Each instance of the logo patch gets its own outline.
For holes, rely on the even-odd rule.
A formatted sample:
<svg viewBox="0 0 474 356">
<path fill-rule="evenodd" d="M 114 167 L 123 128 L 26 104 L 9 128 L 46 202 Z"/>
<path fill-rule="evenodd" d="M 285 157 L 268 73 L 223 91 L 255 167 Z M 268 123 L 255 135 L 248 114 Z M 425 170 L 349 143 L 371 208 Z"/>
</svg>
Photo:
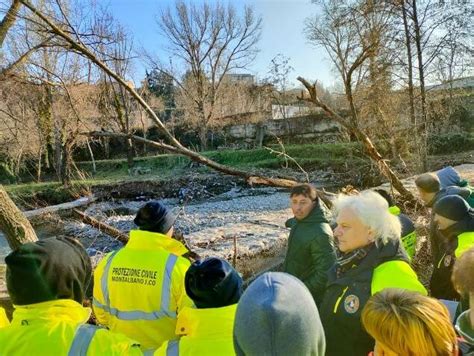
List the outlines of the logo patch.
<svg viewBox="0 0 474 356">
<path fill-rule="evenodd" d="M 349 313 L 352 314 L 357 312 L 359 308 L 360 304 L 359 298 L 355 295 L 353 295 L 351 294 L 346 297 L 344 301 L 344 308 L 348 314 Z"/>
<path fill-rule="evenodd" d="M 445 267 L 449 267 L 452 261 L 452 257 L 451 255 L 447 255 L 446 257 L 445 255 L 444 262 Z"/>
</svg>

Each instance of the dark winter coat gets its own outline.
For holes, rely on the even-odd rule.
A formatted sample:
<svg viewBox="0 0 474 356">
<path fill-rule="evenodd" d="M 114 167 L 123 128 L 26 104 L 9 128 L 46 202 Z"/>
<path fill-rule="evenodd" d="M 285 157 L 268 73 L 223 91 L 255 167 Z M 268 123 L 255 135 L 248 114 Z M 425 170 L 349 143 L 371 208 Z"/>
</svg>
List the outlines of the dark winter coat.
<svg viewBox="0 0 474 356">
<path fill-rule="evenodd" d="M 385 244 L 377 246 L 373 245 L 366 257 L 338 278 L 336 272 L 336 264 L 329 272 L 327 289 L 319 309 L 326 336 L 326 356 L 350 355 L 357 356 L 366 356 L 374 347 L 375 342 L 363 328 L 360 319 L 362 310 L 371 295 L 385 288 L 401 288 L 416 291 L 426 295 L 426 291 L 417 278 L 415 273 L 408 264 L 408 258 L 399 241 L 390 241 Z"/>
<path fill-rule="evenodd" d="M 439 260 L 437 260 L 440 255 L 440 249 L 439 242 L 443 241 L 443 237 L 440 233 L 434 220 L 434 214 L 432 211 L 430 222 L 430 242 L 432 254 L 432 263 L 435 264 Z M 463 188 L 456 186 L 449 186 L 440 190 L 427 205 L 427 206 L 432 208 L 440 199 L 448 195 L 458 195 L 466 199 L 470 196 L 470 190 L 467 188 Z"/>
<path fill-rule="evenodd" d="M 284 262 L 283 271 L 295 276 L 302 281 L 310 291 L 318 306 L 323 296 L 327 280 L 327 272 L 334 263 L 335 259 L 335 254 L 332 242 L 332 231 L 329 225 L 330 213 L 328 209 L 319 198 L 317 203 L 309 215 L 301 221 L 291 217 L 286 223 L 286 226 L 291 228 L 288 243 L 288 250 Z"/>
<path fill-rule="evenodd" d="M 460 255 L 460 243 L 459 238 L 462 234 L 462 247 L 463 253 L 466 248 L 466 243 L 473 247 L 472 235 L 465 234 L 469 232 L 474 233 L 474 216 L 471 216 L 455 224 L 444 230 L 438 230 L 437 235 L 438 240 L 434 241 L 438 247 L 433 254 L 434 265 L 430 283 L 431 296 L 440 299 L 455 300 L 459 300 L 460 296 L 456 291 L 452 283 L 451 276 L 456 257 Z"/>
</svg>

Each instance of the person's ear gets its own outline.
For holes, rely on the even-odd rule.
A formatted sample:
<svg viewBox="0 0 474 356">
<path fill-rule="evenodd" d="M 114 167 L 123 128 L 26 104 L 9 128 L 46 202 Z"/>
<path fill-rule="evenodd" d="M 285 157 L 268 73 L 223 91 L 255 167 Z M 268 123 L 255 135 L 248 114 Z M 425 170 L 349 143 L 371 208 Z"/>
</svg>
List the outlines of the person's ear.
<svg viewBox="0 0 474 356">
<path fill-rule="evenodd" d="M 375 240 L 375 233 L 373 229 L 372 228 L 368 228 L 368 238 L 369 242 L 374 242 Z"/>
</svg>

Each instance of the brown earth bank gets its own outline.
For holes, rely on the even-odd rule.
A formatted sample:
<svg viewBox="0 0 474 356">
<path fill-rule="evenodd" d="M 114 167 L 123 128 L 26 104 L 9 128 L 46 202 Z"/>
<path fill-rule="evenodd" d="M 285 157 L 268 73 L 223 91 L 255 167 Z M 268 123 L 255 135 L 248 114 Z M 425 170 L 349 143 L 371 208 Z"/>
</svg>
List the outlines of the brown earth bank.
<svg viewBox="0 0 474 356">
<path fill-rule="evenodd" d="M 23 210 L 28 210 L 68 202 L 83 196 L 92 194 L 100 200 L 117 199 L 176 198 L 186 194 L 186 200 L 202 200 L 218 195 L 235 187 L 248 187 L 247 183 L 239 177 L 225 175 L 212 171 L 202 169 L 199 165 L 194 164 L 186 170 L 171 178 L 163 178 L 158 175 L 151 177 L 135 179 L 131 176 L 125 181 L 111 183 L 88 185 L 87 182 L 73 186 L 70 190 L 59 187 L 55 189 L 39 189 L 29 193 L 11 196 L 15 203 Z M 382 184 L 385 180 L 375 165 L 366 160 L 340 162 L 336 160 L 327 164 L 323 167 L 303 166 L 307 173 L 309 180 L 318 187 L 323 187 L 329 191 L 335 191 L 339 188 L 350 184 L 358 189 L 368 188 Z M 469 151 L 456 154 L 430 156 L 428 163 L 429 170 L 437 170 L 448 165 L 456 166 L 465 163 L 474 163 L 474 151 Z M 287 178 L 303 182 L 306 181 L 306 174 L 295 168 L 281 168 L 279 169 L 258 169 L 255 173 L 271 177 Z M 415 175 L 415 171 L 410 162 L 403 163 L 399 162 L 393 167 L 401 179 Z"/>
</svg>

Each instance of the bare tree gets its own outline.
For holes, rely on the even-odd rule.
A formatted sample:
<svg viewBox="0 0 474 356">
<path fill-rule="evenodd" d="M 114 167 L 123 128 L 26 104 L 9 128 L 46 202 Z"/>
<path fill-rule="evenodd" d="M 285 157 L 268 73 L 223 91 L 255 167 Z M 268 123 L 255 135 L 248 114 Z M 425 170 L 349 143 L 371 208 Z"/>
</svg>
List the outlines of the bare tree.
<svg viewBox="0 0 474 356">
<path fill-rule="evenodd" d="M 37 241 L 37 237 L 35 232 L 28 220 L 16 206 L 10 198 L 2 186 L 0 184 L 0 229 L 4 234 L 9 245 L 13 250 L 24 243 Z"/>
<path fill-rule="evenodd" d="M 382 2 L 375 2 L 371 0 L 346 1 L 325 0 L 319 2 L 321 9 L 320 15 L 308 20 L 306 33 L 310 41 L 325 49 L 340 75 L 344 86 L 345 96 L 349 106 L 349 115 L 346 120 L 320 99 L 315 86 L 302 78 L 297 78 L 303 83 L 309 94 L 300 98 L 310 102 L 324 110 L 327 115 L 339 123 L 355 138 L 363 144 L 369 157 L 374 161 L 381 172 L 407 201 L 416 202 L 414 196 L 404 186 L 377 149 L 366 132 L 368 126 L 367 115 L 360 117 L 361 111 L 357 101 L 357 93 L 365 83 L 375 83 L 375 62 L 380 55 L 382 44 L 387 42 L 392 16 L 391 9 Z M 379 112 L 384 113 L 379 106 Z"/>
<path fill-rule="evenodd" d="M 220 3 L 187 4 L 182 1 L 177 1 L 173 9 L 169 8 L 161 14 L 158 24 L 163 34 L 168 40 L 168 51 L 178 62 L 171 65 L 183 67 L 185 72 L 177 73 L 171 68 L 155 62 L 155 66 L 172 77 L 184 96 L 192 102 L 192 111 L 188 114 L 197 116 L 199 133 L 202 149 L 207 149 L 207 133 L 214 117 L 215 105 L 221 93 L 221 89 L 224 78 L 233 71 L 244 68 L 253 61 L 257 52 L 256 46 L 261 34 L 261 18 L 256 17 L 251 7 L 245 7 L 242 15 L 229 3 L 226 7 Z"/>
<path fill-rule="evenodd" d="M 0 47 L 2 47 L 4 41 L 9 30 L 13 25 L 16 19 L 16 17 L 19 11 L 21 6 L 21 2 L 18 0 L 14 0 L 11 4 L 7 11 L 4 17 L 0 23 Z"/>
<path fill-rule="evenodd" d="M 287 111 L 287 105 L 291 104 L 294 99 L 294 95 L 288 95 L 289 86 L 289 82 L 288 78 L 295 69 L 289 64 L 291 59 L 281 54 L 277 54 L 271 61 L 268 72 L 269 75 L 266 81 L 275 87 L 272 93 L 272 97 L 273 101 L 276 105 L 277 112 L 282 116 L 285 123 L 286 134 L 288 138 L 288 142 L 290 142 L 291 136 L 291 129 Z M 273 112 L 273 105 L 272 110 Z"/>
<path fill-rule="evenodd" d="M 126 78 L 130 75 L 132 63 L 132 59 L 133 41 L 130 35 L 125 30 L 111 15 L 103 16 L 103 24 L 97 28 L 96 32 L 102 32 L 101 35 L 109 38 L 107 44 L 104 44 L 102 50 L 104 59 L 120 77 Z M 101 80 L 103 91 L 101 99 L 103 99 L 102 106 L 109 118 L 113 119 L 118 127 L 120 132 L 130 134 L 134 123 L 134 112 L 135 107 L 134 102 L 128 93 L 110 76 L 103 75 Z M 128 168 L 131 169 L 134 163 L 134 149 L 132 139 L 126 139 L 126 151 Z M 112 112 L 106 108 L 113 108 Z M 109 124 L 104 127 L 109 127 Z"/>
<path fill-rule="evenodd" d="M 467 2 L 449 2 L 429 0 L 425 1 L 411 0 L 398 0 L 392 2 L 403 21 L 405 45 L 407 51 L 405 64 L 402 60 L 402 70 L 408 70 L 408 91 L 410 106 L 410 115 L 414 130 L 416 130 L 416 145 L 423 170 L 427 170 L 427 160 L 428 138 L 433 127 L 433 115 L 428 112 L 429 103 L 437 98 L 430 99 L 430 95 L 426 87 L 427 83 L 442 80 L 448 82 L 452 81 L 456 73 L 460 74 L 464 72 L 472 56 L 472 47 L 469 34 L 469 25 L 472 21 L 472 9 Z M 438 116 L 436 112 L 434 116 Z"/>
<path fill-rule="evenodd" d="M 107 132 L 98 132 L 90 133 L 90 135 L 98 137 L 129 137 L 139 142 L 174 153 L 184 155 L 197 162 L 223 173 L 238 176 L 246 179 L 249 184 L 260 184 L 285 187 L 291 187 L 298 183 L 293 180 L 285 178 L 266 177 L 249 171 L 243 171 L 217 163 L 183 146 L 170 132 L 148 104 L 131 85 L 109 68 L 94 52 L 94 47 L 86 45 L 80 39 L 75 39 L 73 34 L 77 34 L 77 31 L 66 22 L 56 23 L 57 20 L 49 18 L 48 16 L 34 6 L 27 0 L 21 0 L 24 5 L 40 20 L 48 27 L 51 32 L 64 41 L 63 46 L 79 53 L 93 63 L 105 73 L 111 77 L 125 89 L 137 102 L 146 112 L 162 134 L 164 138 L 168 143 L 151 141 L 138 136 Z"/>
</svg>

